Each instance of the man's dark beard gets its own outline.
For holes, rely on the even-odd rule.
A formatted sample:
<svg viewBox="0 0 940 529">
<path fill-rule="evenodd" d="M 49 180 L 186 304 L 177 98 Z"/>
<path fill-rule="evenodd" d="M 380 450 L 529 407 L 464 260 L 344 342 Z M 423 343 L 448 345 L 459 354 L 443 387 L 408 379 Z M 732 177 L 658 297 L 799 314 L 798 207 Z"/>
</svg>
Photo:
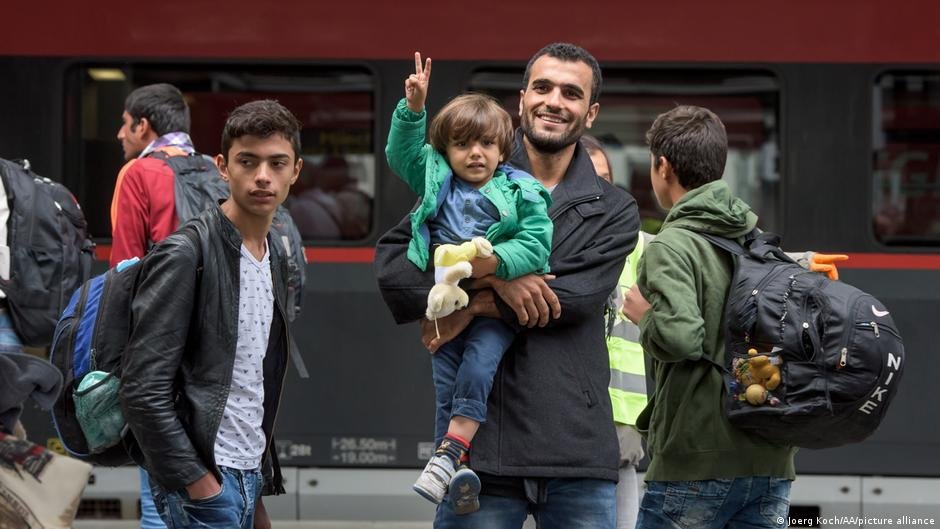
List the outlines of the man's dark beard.
<svg viewBox="0 0 940 529">
<path fill-rule="evenodd" d="M 530 144 L 537 150 L 546 154 L 554 154 L 577 142 L 584 133 L 586 129 L 584 124 L 584 120 L 581 120 L 576 128 L 568 131 L 559 137 L 553 137 L 540 136 L 534 130 L 528 113 L 524 113 L 521 125 L 524 133 Z"/>
</svg>

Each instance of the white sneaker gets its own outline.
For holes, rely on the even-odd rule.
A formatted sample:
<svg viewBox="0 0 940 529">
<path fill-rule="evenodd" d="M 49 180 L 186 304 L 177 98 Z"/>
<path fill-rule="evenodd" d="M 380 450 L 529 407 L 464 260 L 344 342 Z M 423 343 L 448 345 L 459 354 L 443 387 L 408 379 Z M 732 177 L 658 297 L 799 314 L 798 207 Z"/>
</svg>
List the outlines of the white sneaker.
<svg viewBox="0 0 940 529">
<path fill-rule="evenodd" d="M 447 491 L 448 486 L 455 473 L 455 469 L 452 461 L 450 457 L 446 455 L 433 455 L 413 486 L 414 490 L 423 497 L 436 504 L 441 503 Z"/>
</svg>

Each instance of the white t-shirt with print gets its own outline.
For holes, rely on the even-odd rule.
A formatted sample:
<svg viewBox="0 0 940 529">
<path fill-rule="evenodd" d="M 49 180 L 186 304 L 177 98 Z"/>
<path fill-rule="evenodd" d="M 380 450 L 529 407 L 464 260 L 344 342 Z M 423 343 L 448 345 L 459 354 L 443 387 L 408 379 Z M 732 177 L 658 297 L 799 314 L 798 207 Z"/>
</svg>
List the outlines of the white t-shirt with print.
<svg viewBox="0 0 940 529">
<path fill-rule="evenodd" d="M 245 470 L 259 468 L 267 441 L 262 428 L 264 395 L 263 380 L 263 361 L 266 353 L 273 315 L 274 297 L 268 248 L 259 262 L 243 244 L 241 248 L 239 289 L 238 328 L 235 360 L 231 387 L 215 443 L 215 460 L 218 465 Z"/>
</svg>

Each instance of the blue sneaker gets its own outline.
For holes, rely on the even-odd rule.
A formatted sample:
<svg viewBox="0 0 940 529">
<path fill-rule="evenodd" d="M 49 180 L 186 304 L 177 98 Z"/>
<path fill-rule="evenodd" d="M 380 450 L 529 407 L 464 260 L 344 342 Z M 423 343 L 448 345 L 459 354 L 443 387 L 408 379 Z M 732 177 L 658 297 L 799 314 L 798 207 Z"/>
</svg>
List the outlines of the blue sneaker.
<svg viewBox="0 0 940 529">
<path fill-rule="evenodd" d="M 450 501 L 456 514 L 461 515 L 469 514 L 480 510 L 479 495 L 481 491 L 481 481 L 474 471 L 465 466 L 461 466 L 451 480 L 448 492 Z"/>
</svg>

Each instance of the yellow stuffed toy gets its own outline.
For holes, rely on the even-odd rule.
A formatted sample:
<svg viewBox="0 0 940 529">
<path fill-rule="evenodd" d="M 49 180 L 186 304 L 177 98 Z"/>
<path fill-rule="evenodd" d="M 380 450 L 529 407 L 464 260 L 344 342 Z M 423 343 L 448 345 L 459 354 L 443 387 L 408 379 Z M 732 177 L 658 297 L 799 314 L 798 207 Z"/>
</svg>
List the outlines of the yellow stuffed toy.
<svg viewBox="0 0 940 529">
<path fill-rule="evenodd" d="M 733 372 L 736 379 L 745 390 L 738 398 L 746 401 L 752 405 L 759 406 L 766 402 L 772 405 L 780 402 L 777 398 L 771 396 L 768 402 L 769 392 L 775 390 L 781 382 L 780 370 L 779 366 L 782 362 L 780 357 L 772 357 L 758 353 L 757 349 L 751 348 L 748 352 L 748 359 L 736 358 L 733 362 Z"/>
<path fill-rule="evenodd" d="M 485 237 L 476 237 L 459 245 L 451 244 L 444 244 L 437 247 L 434 252 L 435 284 L 429 293 L 426 314 L 427 319 L 434 321 L 437 331 L 437 319 L 445 317 L 457 310 L 465 308 L 469 301 L 467 293 L 457 285 L 460 280 L 472 276 L 472 266 L 470 262 L 477 257 L 485 258 L 491 256 L 493 252 L 492 245 Z"/>
</svg>

